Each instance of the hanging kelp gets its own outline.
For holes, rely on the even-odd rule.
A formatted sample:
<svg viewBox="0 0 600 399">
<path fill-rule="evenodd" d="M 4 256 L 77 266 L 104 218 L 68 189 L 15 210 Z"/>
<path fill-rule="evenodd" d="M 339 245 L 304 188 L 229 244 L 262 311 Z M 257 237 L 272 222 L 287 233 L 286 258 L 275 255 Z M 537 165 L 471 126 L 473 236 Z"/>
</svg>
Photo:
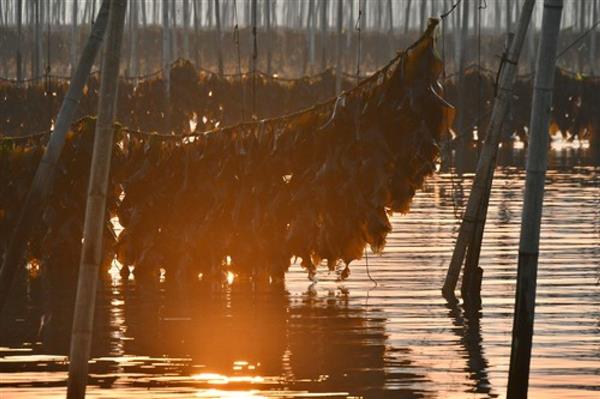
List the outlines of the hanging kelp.
<svg viewBox="0 0 600 399">
<path fill-rule="evenodd" d="M 572 139 L 577 138 L 591 138 L 600 134 L 600 79 L 576 74 L 557 68 L 555 78 L 555 84 L 556 88 L 554 93 L 551 120 L 551 129 L 552 133 L 560 131 L 564 138 Z M 471 94 L 466 97 L 465 109 L 457 111 L 464 113 L 465 129 L 478 131 L 478 140 L 483 140 L 486 134 L 485 130 L 489 122 L 495 95 L 495 80 L 497 74 L 492 71 L 481 69 L 475 65 L 466 69 L 464 80 L 466 91 Z M 523 141 L 527 141 L 527 127 L 529 123 L 532 97 L 533 75 L 522 75 L 515 81 L 513 101 L 508 117 L 503 124 L 507 134 L 503 135 L 503 140 L 512 140 L 512 134 L 516 135 Z M 451 102 L 458 98 L 457 79 L 455 75 L 446 81 L 447 96 Z M 459 127 L 455 126 L 454 131 Z"/>
<path fill-rule="evenodd" d="M 119 238 L 117 256 L 121 263 L 136 266 L 137 272 L 157 273 L 159 267 L 177 266 L 182 273 L 217 273 L 227 261 L 228 267 L 240 273 L 278 277 L 288 268 L 292 257 L 298 257 L 311 275 L 323 261 L 332 271 L 341 265 L 346 276 L 348 264 L 362 256 L 365 245 L 380 253 L 391 227 L 388 217 L 392 211 L 406 212 L 416 189 L 422 186 L 425 177 L 433 173 L 438 150 L 436 143 L 448 122 L 448 108 L 440 96 L 437 79 L 442 67 L 433 50 L 432 26 L 424 37 L 375 76 L 335 100 L 291 116 L 238 126 L 180 141 L 153 139 L 130 134 L 126 149 L 129 160 L 123 167 L 137 170 L 124 184 L 124 199 L 117 213 L 124 229 Z"/>
<path fill-rule="evenodd" d="M 163 133 L 176 132 L 189 132 L 195 128 L 201 131 L 211 129 L 218 125 L 239 123 L 243 118 L 251 121 L 251 94 L 252 78 L 248 74 L 224 76 L 204 71 L 197 71 L 189 61 L 179 60 L 172 64 L 170 71 L 170 96 L 165 96 L 165 82 L 161 74 L 152 74 L 137 80 L 125 79 L 120 80 L 117 119 L 123 124 L 133 129 L 150 130 L 155 129 Z M 44 131 L 49 129 L 68 88 L 68 81 L 50 77 L 38 84 L 19 86 L 10 82 L 0 82 L 0 135 L 18 136 Z M 263 118 L 286 114 L 325 100 L 334 95 L 336 77 L 330 69 L 318 75 L 296 79 L 285 79 L 259 74 L 256 80 L 256 118 Z M 78 117 L 95 113 L 97 109 L 97 96 L 99 88 L 99 77 L 95 74 L 90 77 L 78 109 Z M 352 87 L 351 78 L 343 78 L 343 89 Z"/>
<path fill-rule="evenodd" d="M 148 134 L 120 127 L 114 149 L 109 214 L 117 216 L 123 229 L 114 246 L 107 240 L 107 254 L 113 247 L 120 264 L 135 267 L 136 277 L 156 276 L 161 267 L 169 273 L 188 275 L 217 275 L 225 269 L 250 276 L 280 279 L 296 256 L 312 277 L 321 263 L 347 277 L 350 263 L 362 257 L 367 245 L 377 254 L 382 251 L 391 228 L 389 217 L 392 212 L 407 212 L 414 193 L 434 171 L 438 152 L 437 142 L 450 123 L 452 110 L 442 98 L 438 79 L 442 66 L 435 52 L 433 32 L 437 21 L 433 20 L 422 38 L 372 77 L 334 99 L 294 114 L 185 136 Z M 67 209 L 81 210 L 77 227 L 72 229 L 74 241 L 82 235 L 80 230 L 88 168 L 77 160 L 88 160 L 91 143 L 83 145 L 93 130 L 93 120 L 85 119 L 74 125 L 72 142 L 60 161 L 66 183 L 57 182 L 49 209 L 60 227 L 69 217 Z M 12 179 L 27 187 L 33 168 L 29 162 L 23 171 L 2 175 L 2 179 Z M 80 244 L 70 240 L 74 245 L 49 247 L 43 252 L 46 257 L 58 256 L 59 249 L 77 256 Z M 60 235 L 49 221 L 47 230 Z M 65 205 L 56 211 L 57 204 Z"/>
<path fill-rule="evenodd" d="M 93 144 L 95 119 L 86 118 L 74 124 L 67 137 L 57 170 L 54 183 L 44 210 L 42 218 L 36 226 L 28 244 L 28 259 L 44 266 L 45 271 L 51 271 L 53 278 L 61 279 L 67 274 L 72 277 L 76 277 L 76 267 L 80 253 L 87 185 Z M 28 139 L 8 140 L 0 140 L 0 249 L 2 254 L 7 243 L 42 155 L 47 135 L 39 135 Z M 111 174 L 111 189 L 108 195 L 107 206 L 108 214 L 115 215 L 120 191 L 119 176 L 114 175 L 122 161 L 122 153 L 116 143 L 113 153 L 114 168 Z M 107 216 L 107 233 L 104 239 L 106 260 L 110 264 L 112 247 L 117 244 Z"/>
</svg>

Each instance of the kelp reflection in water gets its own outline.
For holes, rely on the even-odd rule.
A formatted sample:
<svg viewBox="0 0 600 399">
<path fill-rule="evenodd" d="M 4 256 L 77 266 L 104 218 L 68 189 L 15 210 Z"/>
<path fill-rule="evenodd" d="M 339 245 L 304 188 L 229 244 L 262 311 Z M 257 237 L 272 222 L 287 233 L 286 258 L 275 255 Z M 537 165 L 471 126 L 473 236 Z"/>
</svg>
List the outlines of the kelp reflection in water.
<svg viewBox="0 0 600 399">
<path fill-rule="evenodd" d="M 96 388 L 114 388 L 116 393 L 134 388 L 141 388 L 159 392 L 179 392 L 184 396 L 193 392 L 216 397 L 230 393 L 275 392 L 292 397 L 306 397 L 311 392 L 333 397 L 345 397 L 349 395 L 384 396 L 402 393 L 410 397 L 421 396 L 416 386 L 424 377 L 408 372 L 390 374 L 389 366 L 400 362 L 405 369 L 411 366 L 409 349 L 390 348 L 387 342 L 384 313 L 374 308 L 363 309 L 358 303 L 351 303 L 345 290 L 333 287 L 324 294 L 311 289 L 297 295 L 291 295 L 280 287 L 257 290 L 247 281 L 237 281 L 218 290 L 200 281 L 184 285 L 166 281 L 157 289 L 140 289 L 133 280 L 125 281 L 117 278 L 106 282 L 100 296 L 91 370 L 92 395 Z M 3 344 L 27 349 L 20 357 L 18 351 L 6 350 L 0 361 L 0 371 L 12 376 L 0 383 L 0 387 L 14 389 L 15 394 L 37 392 L 39 388 L 54 389 L 64 387 L 67 367 L 65 355 L 68 351 L 67 333 L 69 326 L 67 306 L 56 310 L 52 317 L 59 318 L 64 322 L 49 324 L 37 343 L 32 319 L 24 324 L 22 317 L 2 320 L 11 324 L 7 330 L 30 333 L 24 335 L 2 336 Z M 41 313 L 40 301 L 30 296 L 23 303 L 29 302 L 26 308 L 20 309 L 30 318 Z M 402 388 L 391 389 L 385 385 L 390 379 L 403 380 Z M 415 385 L 414 391 L 405 387 Z"/>
</svg>

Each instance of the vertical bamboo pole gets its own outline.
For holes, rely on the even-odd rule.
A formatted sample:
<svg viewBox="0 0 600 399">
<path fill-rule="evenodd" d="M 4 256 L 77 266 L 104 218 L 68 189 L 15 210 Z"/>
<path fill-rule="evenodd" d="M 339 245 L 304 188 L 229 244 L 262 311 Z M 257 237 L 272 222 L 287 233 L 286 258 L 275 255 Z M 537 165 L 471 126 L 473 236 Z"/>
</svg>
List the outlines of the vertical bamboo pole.
<svg viewBox="0 0 600 399">
<path fill-rule="evenodd" d="M 505 23 L 506 31 L 507 35 L 510 32 L 512 23 L 512 7 L 511 0 L 506 0 L 505 3 L 505 8 L 506 6 L 505 13 Z"/>
<path fill-rule="evenodd" d="M 35 175 L 30 189 L 23 205 L 17 222 L 11 236 L 0 271 L 0 312 L 5 304 L 16 272 L 22 263 L 30 233 L 33 226 L 40 218 L 45 201 L 54 180 L 54 176 L 59 158 L 69 129 L 73 119 L 85 85 L 87 81 L 97 53 L 101 45 L 108 19 L 109 0 L 104 0 L 87 43 L 81 55 L 80 61 L 64 99 L 57 117 L 55 129 L 51 136 Z"/>
<path fill-rule="evenodd" d="M 342 33 L 343 21 L 343 0 L 337 0 L 337 15 L 336 50 L 336 85 L 335 89 L 336 91 L 336 95 L 341 92 L 342 72 L 342 67 L 343 37 Z"/>
<path fill-rule="evenodd" d="M 271 75 L 272 71 L 272 67 L 271 62 L 272 64 L 271 41 L 271 7 L 270 0 L 264 0 L 265 37 L 266 57 L 266 64 L 267 74 Z"/>
<path fill-rule="evenodd" d="M 167 99 L 170 92 L 170 73 L 171 51 L 170 29 L 169 12 L 169 0 L 163 0 L 162 5 L 162 66 L 164 70 L 165 87 L 166 93 Z"/>
<path fill-rule="evenodd" d="M 16 56 L 17 82 L 21 84 L 23 80 L 22 59 L 22 54 L 21 50 L 22 42 L 22 0 L 17 0 L 16 3 L 15 15 L 17 26 L 17 43 Z"/>
<path fill-rule="evenodd" d="M 138 10 L 140 6 L 143 2 L 132 1 L 130 6 L 131 24 L 130 53 L 131 61 L 130 68 L 130 72 L 133 77 L 137 77 L 139 73 L 140 60 L 138 54 Z"/>
<path fill-rule="evenodd" d="M 309 10 L 308 12 L 309 16 L 309 27 L 308 25 L 309 33 L 309 62 L 311 69 L 314 68 L 316 60 L 316 47 L 315 43 L 316 39 L 316 19 L 315 0 L 309 0 L 309 6 L 308 4 Z"/>
<path fill-rule="evenodd" d="M 220 76 L 223 76 L 224 72 L 223 59 L 221 41 L 221 24 L 220 13 L 219 0 L 214 0 L 214 9 L 216 25 L 216 47 L 217 53 L 218 69 Z"/>
<path fill-rule="evenodd" d="M 354 25 L 355 21 L 354 12 L 354 1 L 352 0 L 347 0 L 348 6 L 347 4 L 348 14 L 346 29 L 346 47 L 348 50 L 351 46 L 353 33 L 354 33 Z"/>
<path fill-rule="evenodd" d="M 321 0 L 320 3 L 321 9 L 320 11 L 321 21 L 321 69 L 322 71 L 326 69 L 327 65 L 327 16 L 328 0 Z"/>
<path fill-rule="evenodd" d="M 189 32 L 189 0 L 183 0 L 183 11 L 182 16 L 183 22 L 182 27 L 183 25 L 183 56 L 186 60 L 190 60 L 190 55 Z"/>
<path fill-rule="evenodd" d="M 252 81 L 252 116 L 254 117 L 256 114 L 256 84 L 257 62 L 258 53 L 257 46 L 257 0 L 252 0 L 251 5 L 251 13 L 252 35 L 252 43 L 251 64 L 250 62 L 251 68 L 250 69 Z"/>
<path fill-rule="evenodd" d="M 597 42 L 597 33 L 595 29 L 590 32 L 590 36 L 591 34 L 590 41 L 590 53 L 589 55 L 590 73 L 594 77 L 597 71 L 596 65 L 597 49 Z M 593 0 L 592 7 L 592 23 L 595 23 L 598 19 L 598 0 Z"/>
<path fill-rule="evenodd" d="M 70 349 L 67 399 L 80 399 L 85 397 L 88 369 L 88 363 L 91 347 L 98 274 L 103 255 L 102 238 L 105 224 L 106 194 L 108 186 L 113 143 L 114 121 L 116 110 L 120 55 L 127 0 L 111 0 L 109 20 L 109 28 L 103 61 L 99 96 L 98 117 L 96 124 L 84 224 L 82 248 Z"/>
<path fill-rule="evenodd" d="M 462 170 L 465 160 L 467 148 L 472 140 L 472 131 L 465 126 L 466 96 L 470 95 L 466 91 L 466 83 L 465 74 L 467 51 L 468 47 L 467 45 L 469 29 L 469 18 L 470 4 L 468 0 L 464 0 L 461 5 L 462 7 L 462 22 L 460 38 L 460 52 L 458 62 L 458 88 L 459 86 L 458 98 L 457 133 L 455 158 L 457 167 Z"/>
<path fill-rule="evenodd" d="M 405 13 L 404 18 L 404 32 L 405 36 L 409 31 L 410 17 L 411 6 L 412 0 L 407 0 L 406 3 Z"/>
<path fill-rule="evenodd" d="M 517 28 L 517 32 L 508 51 L 500 73 L 498 88 L 490 121 L 486 130 L 487 136 L 482 148 L 466 209 L 461 224 L 442 292 L 448 298 L 453 298 L 465 254 L 478 228 L 484 228 L 477 226 L 485 222 L 485 213 L 481 209 L 483 204 L 489 196 L 495 165 L 498 146 L 503 126 L 512 98 L 513 85 L 517 70 L 517 66 L 528 27 L 530 22 L 535 0 L 525 0 Z"/>
<path fill-rule="evenodd" d="M 419 31 L 420 33 L 424 32 L 425 28 L 426 18 L 425 16 L 426 12 L 426 7 L 427 3 L 425 0 L 421 0 L 420 15 L 419 24 Z M 466 4 L 465 3 L 469 0 L 463 0 L 463 7 L 467 7 L 468 8 Z"/>
<path fill-rule="evenodd" d="M 73 1 L 72 3 L 71 16 L 72 20 L 71 21 L 71 32 L 70 55 L 70 73 L 73 74 L 75 70 L 77 61 L 78 46 L 77 35 L 78 10 L 78 1 Z"/>
<path fill-rule="evenodd" d="M 193 0 L 193 11 L 194 17 L 193 21 L 194 25 L 194 38 L 193 42 L 194 48 L 194 57 L 195 63 L 197 68 L 200 67 L 200 55 L 198 43 L 199 41 L 199 27 L 201 20 L 201 11 L 198 0 Z"/>
<path fill-rule="evenodd" d="M 359 0 L 359 9 L 361 10 L 362 14 L 359 25 L 361 32 L 366 33 L 367 23 L 367 5 L 366 0 Z"/>
<path fill-rule="evenodd" d="M 177 59 L 179 54 L 178 48 L 177 27 L 177 14 L 176 1 L 170 1 L 169 3 L 171 7 L 170 18 L 171 18 L 169 30 L 170 37 L 171 43 L 171 51 L 170 49 L 171 61 L 172 61 Z"/>
<path fill-rule="evenodd" d="M 547 157 L 549 141 L 548 129 L 550 122 L 557 50 L 563 4 L 563 0 L 545 0 L 543 10 L 541 36 L 539 45 L 530 124 L 531 131 L 527 154 L 526 179 L 519 250 L 516 297 L 509 374 L 507 392 L 507 398 L 527 398 L 535 307 L 539 246 L 544 190 L 544 183 L 547 166 Z"/>
<path fill-rule="evenodd" d="M 39 43 L 41 39 L 40 20 L 40 0 L 32 0 L 31 5 L 31 19 L 33 32 L 33 37 L 31 49 L 31 67 L 32 65 L 31 74 L 31 78 L 38 78 L 40 74 Z"/>
</svg>

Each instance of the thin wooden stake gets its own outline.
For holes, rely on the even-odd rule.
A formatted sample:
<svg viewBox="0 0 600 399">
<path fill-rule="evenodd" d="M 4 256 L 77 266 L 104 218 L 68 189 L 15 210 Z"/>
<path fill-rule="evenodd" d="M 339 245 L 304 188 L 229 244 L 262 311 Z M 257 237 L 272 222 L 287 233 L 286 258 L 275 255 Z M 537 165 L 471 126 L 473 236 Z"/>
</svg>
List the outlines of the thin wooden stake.
<svg viewBox="0 0 600 399">
<path fill-rule="evenodd" d="M 51 136 L 35 175 L 29 192 L 21 209 L 20 215 L 9 242 L 0 271 L 0 312 L 5 304 L 16 273 L 23 261 L 30 232 L 35 224 L 40 220 L 43 207 L 54 180 L 57 164 L 64 145 L 67 133 L 74 118 L 76 110 L 83 93 L 83 89 L 88 79 L 107 26 L 109 9 L 109 0 L 104 0 L 101 7 L 87 43 L 83 51 L 78 65 L 62 104 L 57 117 L 55 129 Z"/>
<path fill-rule="evenodd" d="M 219 0 L 214 0 L 214 12 L 216 23 L 216 46 L 218 66 L 219 75 L 222 76 L 224 75 L 223 56 L 222 52 L 221 37 L 221 26 L 220 11 Z"/>
<path fill-rule="evenodd" d="M 116 111 L 118 82 L 121 46 L 127 2 L 126 0 L 111 0 L 109 28 L 102 66 L 98 113 L 96 125 L 84 224 L 81 258 L 70 349 L 69 374 L 67 399 L 80 399 L 85 397 L 85 393 L 88 373 L 88 363 L 91 346 L 97 283 L 100 265 L 103 255 L 102 237 L 105 225 L 106 195 L 108 184 L 113 143 L 114 119 Z"/>
<path fill-rule="evenodd" d="M 463 218 L 442 291 L 447 298 L 454 299 L 454 293 L 466 252 L 479 224 L 483 224 L 485 220 L 485 212 L 482 212 L 482 204 L 488 199 L 495 167 L 497 151 L 504 122 L 506 118 L 513 92 L 513 85 L 519 59 L 526 34 L 530 21 L 535 0 L 525 0 L 523 6 L 516 34 L 502 65 L 495 101 L 487 131 L 487 136 L 482 148 L 466 209 Z"/>
<path fill-rule="evenodd" d="M 336 85 L 335 89 L 336 91 L 336 95 L 341 92 L 342 74 L 342 67 L 343 37 L 342 33 L 343 21 L 343 0 L 337 0 L 337 15 L 336 50 Z"/>
<path fill-rule="evenodd" d="M 542 213 L 545 175 L 547 166 L 549 139 L 548 131 L 550 122 L 557 50 L 563 4 L 563 0 L 545 0 L 542 19 L 541 37 L 538 50 L 530 126 L 531 130 L 527 155 L 527 168 L 519 250 L 517 284 L 508 385 L 507 390 L 507 398 L 527 398 L 533 332 L 540 233 Z"/>
</svg>

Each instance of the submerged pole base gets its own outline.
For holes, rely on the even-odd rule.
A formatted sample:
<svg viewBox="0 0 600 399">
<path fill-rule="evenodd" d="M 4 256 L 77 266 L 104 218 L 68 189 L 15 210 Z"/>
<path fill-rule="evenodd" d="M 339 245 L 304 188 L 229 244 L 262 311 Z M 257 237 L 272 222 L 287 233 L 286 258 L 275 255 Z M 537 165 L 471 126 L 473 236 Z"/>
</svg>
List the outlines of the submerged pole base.
<svg viewBox="0 0 600 399">
<path fill-rule="evenodd" d="M 507 398 L 527 398 L 533 331 L 537 274 L 538 253 L 526 253 L 519 251 L 516 298 L 512 338 L 511 352 L 507 393 Z"/>
</svg>

